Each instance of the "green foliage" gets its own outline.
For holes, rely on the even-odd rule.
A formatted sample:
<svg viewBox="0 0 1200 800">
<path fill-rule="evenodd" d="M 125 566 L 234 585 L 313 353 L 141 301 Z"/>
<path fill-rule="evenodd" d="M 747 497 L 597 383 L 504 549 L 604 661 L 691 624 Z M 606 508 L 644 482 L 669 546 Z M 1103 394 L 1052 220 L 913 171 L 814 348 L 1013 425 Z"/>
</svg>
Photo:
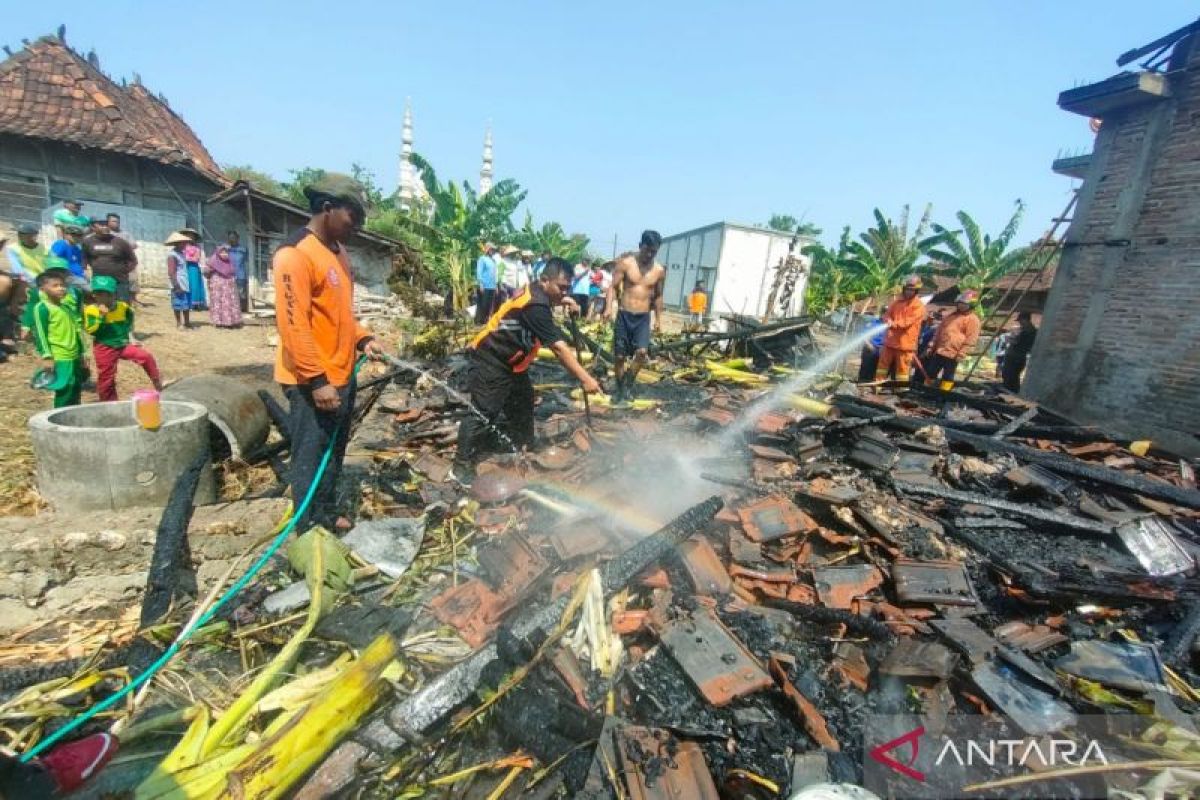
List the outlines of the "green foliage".
<svg viewBox="0 0 1200 800">
<path fill-rule="evenodd" d="M 809 314 L 820 315 L 832 312 L 845 303 L 860 299 L 862 295 L 861 285 L 849 261 L 850 227 L 846 226 L 843 230 L 836 250 L 819 243 L 808 245 L 801 253 L 811 258 L 810 276 L 806 286 L 805 308 Z"/>
<path fill-rule="evenodd" d="M 822 234 L 822 229 L 810 222 L 800 222 L 795 216 L 784 214 L 772 214 L 767 223 L 767 227 L 777 231 L 804 236 L 816 237 Z"/>
<path fill-rule="evenodd" d="M 767 223 L 767 227 L 773 230 L 789 233 L 793 233 L 800 222 L 794 216 L 783 214 L 772 214 Z"/>
<path fill-rule="evenodd" d="M 282 184 L 285 193 L 284 197 L 293 203 L 303 208 L 308 209 L 308 201 L 303 192 L 305 188 L 311 185 L 327 173 L 324 169 L 309 167 L 296 170 L 290 170 L 291 179 Z"/>
<path fill-rule="evenodd" d="M 945 265 L 964 288 L 981 289 L 1002 276 L 1019 268 L 1027 256 L 1026 248 L 1009 249 L 1020 223 L 1025 208 L 1022 201 L 1018 200 L 1010 220 L 995 239 L 981 231 L 976 221 L 966 211 L 959 211 L 956 216 L 961 226 L 961 230 L 950 230 L 939 224 L 932 225 L 934 235 L 921 242 L 921 247 L 930 258 Z"/>
<path fill-rule="evenodd" d="M 531 212 L 526 211 L 524 222 L 521 228 L 517 230 L 511 238 L 512 243 L 520 248 L 529 250 L 539 256 L 548 250 L 552 255 L 564 258 L 573 263 L 583 258 L 590 243 L 588 237 L 579 233 L 567 235 L 561 225 L 556 222 L 546 222 L 539 228 L 535 228 Z"/>
<path fill-rule="evenodd" d="M 256 190 L 264 192 L 280 197 L 286 197 L 286 192 L 282 184 L 271 176 L 248 165 L 223 165 L 222 171 L 228 178 L 234 181 L 244 181 Z"/>
<path fill-rule="evenodd" d="M 897 221 L 884 216 L 878 208 L 874 209 L 876 225 L 860 235 L 857 241 L 847 241 L 846 261 L 861 285 L 863 296 L 874 299 L 876 304 L 881 304 L 896 291 L 906 276 L 916 271 L 918 259 L 923 255 L 921 245 L 930 226 L 931 206 L 927 205 L 913 232 L 909 234 L 909 207 L 905 205 Z"/>
</svg>

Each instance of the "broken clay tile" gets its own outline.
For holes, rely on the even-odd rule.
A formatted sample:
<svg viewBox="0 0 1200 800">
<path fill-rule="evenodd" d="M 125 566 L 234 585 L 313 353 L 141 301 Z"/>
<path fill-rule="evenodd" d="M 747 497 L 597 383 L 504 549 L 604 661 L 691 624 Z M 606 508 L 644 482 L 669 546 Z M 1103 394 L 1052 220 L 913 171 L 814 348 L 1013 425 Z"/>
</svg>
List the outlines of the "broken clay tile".
<svg viewBox="0 0 1200 800">
<path fill-rule="evenodd" d="M 853 487 L 845 484 L 837 484 L 823 477 L 816 477 L 798 489 L 798 493 L 813 499 L 835 505 L 843 505 L 856 501 L 861 497 L 861 493 Z"/>
<path fill-rule="evenodd" d="M 702 594 L 717 595 L 729 594 L 731 587 L 730 576 L 720 558 L 706 538 L 694 537 L 680 545 L 679 551 L 683 565 L 696 591 Z"/>
<path fill-rule="evenodd" d="M 882 573 L 873 565 L 854 565 L 850 566 L 816 567 L 813 571 L 813 578 L 817 593 L 823 605 L 831 608 L 850 609 L 852 600 L 868 594 L 883 583 Z"/>
<path fill-rule="evenodd" d="M 451 466 L 450 462 L 431 451 L 422 454 L 417 460 L 412 463 L 412 469 L 420 473 L 430 480 L 436 483 L 442 483 L 447 479 Z"/>
<path fill-rule="evenodd" d="M 756 432 L 769 435 L 782 433 L 788 426 L 791 422 L 791 418 L 784 414 L 773 412 L 768 412 L 760 416 L 755 425 Z"/>
<path fill-rule="evenodd" d="M 578 704 L 584 709 L 590 708 L 586 698 L 587 681 L 580 664 L 573 651 L 566 647 L 557 647 L 550 662 L 574 696 Z"/>
<path fill-rule="evenodd" d="M 584 453 L 590 452 L 591 444 L 587 431 L 581 428 L 574 431 L 572 435 L 572 442 L 577 449 Z"/>
<path fill-rule="evenodd" d="M 769 582 L 755 579 L 739 578 L 737 580 L 737 585 L 752 591 L 757 591 L 768 597 L 773 597 L 779 599 L 787 599 L 788 586 L 784 584 Z"/>
<path fill-rule="evenodd" d="M 734 524 L 740 524 L 741 520 L 736 511 L 726 504 L 715 516 L 714 519 L 718 521 Z"/>
<path fill-rule="evenodd" d="M 732 561 L 737 564 L 755 568 L 764 563 L 762 547 L 759 543 L 751 541 L 740 529 L 729 528 L 727 540 Z"/>
<path fill-rule="evenodd" d="M 494 538 L 478 547 L 477 556 L 480 567 L 493 589 L 501 596 L 511 601 L 518 599 L 528 593 L 549 567 L 548 563 L 528 542 L 524 536 L 514 531 L 507 536 Z"/>
<path fill-rule="evenodd" d="M 767 461 L 795 463 L 795 458 L 788 453 L 778 448 L 751 444 L 749 449 L 755 457 L 763 459 Z"/>
<path fill-rule="evenodd" d="M 880 665 L 879 670 L 882 674 L 904 677 L 947 679 L 952 673 L 958 657 L 946 647 L 935 642 L 919 641 L 915 639 L 900 639 Z"/>
<path fill-rule="evenodd" d="M 499 506 L 479 509 L 475 517 L 476 526 L 483 530 L 488 531 L 505 528 L 510 524 L 515 524 L 519 513 L 517 508 L 513 506 Z"/>
<path fill-rule="evenodd" d="M 870 668 L 862 648 L 855 644 L 847 642 L 837 644 L 833 663 L 833 667 L 847 683 L 865 693 L 869 687 Z"/>
<path fill-rule="evenodd" d="M 779 462 L 772 461 L 764 459 L 754 458 L 751 465 L 753 480 L 757 483 L 764 483 L 777 480 L 785 476 L 781 475 L 780 467 L 785 466 Z"/>
<path fill-rule="evenodd" d="M 584 520 L 571 520 L 555 527 L 546 537 L 560 560 L 567 561 L 601 552 L 613 545 L 613 541 L 599 526 L 599 520 L 588 519 Z"/>
<path fill-rule="evenodd" d="M 471 647 L 478 648 L 485 643 L 497 626 L 498 620 L 506 605 L 505 598 L 493 592 L 481 579 L 473 578 L 455 587 L 448 588 L 429 602 L 433 614 L 440 622 L 453 626 Z"/>
<path fill-rule="evenodd" d="M 653 589 L 670 589 L 670 583 L 669 578 L 665 570 L 659 568 L 645 573 L 644 573 L 640 582 L 642 586 Z"/>
<path fill-rule="evenodd" d="M 718 800 L 719 795 L 703 753 L 695 742 L 674 739 L 667 731 L 624 725 L 615 732 L 617 764 L 612 765 L 624 782 L 629 800 Z"/>
<path fill-rule="evenodd" d="M 1077 458 L 1083 458 L 1087 456 L 1103 454 L 1110 454 L 1116 452 L 1118 447 L 1115 443 L 1109 442 L 1096 442 L 1092 443 L 1064 448 L 1067 453 Z"/>
<path fill-rule="evenodd" d="M 977 664 L 984 662 L 998 649 L 998 642 L 977 625 L 969 620 L 958 618 L 954 619 L 933 620 L 929 623 L 972 663 Z"/>
<path fill-rule="evenodd" d="M 792 602 L 808 605 L 815 605 L 818 600 L 816 592 L 813 588 L 803 584 L 793 584 L 787 588 L 786 599 Z"/>
<path fill-rule="evenodd" d="M 736 420 L 736 415 L 729 410 L 717 408 L 708 408 L 696 414 L 697 420 L 718 427 L 726 427 L 732 424 Z"/>
<path fill-rule="evenodd" d="M 936 604 L 973 606 L 978 604 L 978 598 L 962 563 L 946 561 L 919 561 L 908 559 L 900 559 L 893 566 L 892 575 L 898 600 L 904 603 L 932 603 Z"/>
<path fill-rule="evenodd" d="M 555 599 L 564 594 L 570 592 L 579 579 L 579 572 L 573 571 L 555 576 L 551 589 L 551 598 Z"/>
<path fill-rule="evenodd" d="M 796 579 L 795 571 L 789 567 L 779 568 L 771 568 L 764 564 L 761 568 L 746 567 L 739 564 L 731 564 L 727 571 L 731 577 L 743 578 L 771 583 L 793 583 Z"/>
<path fill-rule="evenodd" d="M 626 610 L 613 613 L 611 623 L 614 633 L 621 635 L 629 635 L 637 632 L 648 626 L 650 618 L 650 610 Z"/>
<path fill-rule="evenodd" d="M 816 522 L 787 499 L 779 496 L 769 496 L 739 509 L 738 513 L 747 536 L 752 540 L 758 542 L 769 542 L 786 536 L 815 530 L 817 526 Z"/>
<path fill-rule="evenodd" d="M 424 409 L 416 408 L 410 408 L 396 413 L 393 419 L 396 424 L 406 424 L 418 421 L 425 413 Z"/>
<path fill-rule="evenodd" d="M 840 752 L 840 744 L 829 732 L 826 721 L 814 704 L 799 691 L 789 680 L 786 668 L 778 659 L 771 657 L 769 665 L 770 672 L 776 683 L 794 707 L 810 737 L 826 750 Z"/>
<path fill-rule="evenodd" d="M 1031 625 L 1018 620 L 1008 622 L 996 627 L 993 631 L 993 635 L 1004 644 L 1017 648 L 1031 654 L 1035 654 L 1055 645 L 1068 641 L 1069 638 L 1046 625 Z"/>
<path fill-rule="evenodd" d="M 708 703 L 719 708 L 736 699 L 761 690 L 771 685 L 771 679 L 741 642 L 734 637 L 712 613 L 698 611 L 691 616 L 670 621 L 660 630 L 659 639 Z"/>
</svg>

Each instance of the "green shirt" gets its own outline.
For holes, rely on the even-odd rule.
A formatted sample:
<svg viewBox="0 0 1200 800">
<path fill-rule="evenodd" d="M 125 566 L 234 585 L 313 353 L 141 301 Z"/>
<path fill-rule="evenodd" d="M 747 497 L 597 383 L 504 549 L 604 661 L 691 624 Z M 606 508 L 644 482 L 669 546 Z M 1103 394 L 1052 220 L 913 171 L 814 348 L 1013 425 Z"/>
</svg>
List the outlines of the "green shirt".
<svg viewBox="0 0 1200 800">
<path fill-rule="evenodd" d="M 82 215 L 75 215 L 65 208 L 60 208 L 55 211 L 53 215 L 53 220 L 55 225 L 63 227 L 72 226 L 78 226 L 86 231 L 90 223 L 89 217 Z"/>
<path fill-rule="evenodd" d="M 96 343 L 119 349 L 129 344 L 134 322 L 134 311 L 128 304 L 118 300 L 107 314 L 102 314 L 96 304 L 85 305 L 83 315 L 83 325 L 86 332 L 91 335 Z"/>
<path fill-rule="evenodd" d="M 58 361 L 74 361 L 82 356 L 82 330 L 80 312 L 80 300 L 78 290 L 71 288 L 59 304 L 54 304 L 41 299 L 34 308 L 32 329 L 35 345 L 40 356 Z"/>
</svg>

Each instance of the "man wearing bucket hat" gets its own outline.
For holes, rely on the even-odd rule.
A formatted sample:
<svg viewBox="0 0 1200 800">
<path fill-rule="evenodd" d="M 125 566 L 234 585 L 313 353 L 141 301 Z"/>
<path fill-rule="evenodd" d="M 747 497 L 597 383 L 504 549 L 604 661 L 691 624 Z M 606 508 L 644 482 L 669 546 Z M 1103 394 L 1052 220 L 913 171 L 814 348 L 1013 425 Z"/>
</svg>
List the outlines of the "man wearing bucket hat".
<svg viewBox="0 0 1200 800">
<path fill-rule="evenodd" d="M 975 346 L 979 338 L 981 323 L 973 308 L 978 299 L 978 293 L 972 290 L 965 290 L 957 297 L 955 310 L 942 320 L 935 333 L 922 361 L 926 375 L 926 386 L 933 386 L 939 381 L 953 383 L 959 361 Z"/>
<path fill-rule="evenodd" d="M 910 364 L 917 350 L 921 322 L 925 314 L 925 307 L 918 295 L 922 280 L 916 275 L 910 275 L 904 281 L 901 293 L 888 307 L 883 316 L 886 327 L 882 352 L 876 369 L 876 381 L 883 381 L 894 367 L 897 381 L 904 382 L 908 381 Z"/>
<path fill-rule="evenodd" d="M 353 275 L 344 244 L 365 220 L 368 203 L 362 185 L 345 174 L 327 173 L 304 190 L 311 214 L 308 224 L 290 237 L 274 255 L 272 267 L 277 306 L 276 322 L 280 338 L 275 367 L 275 379 L 282 385 L 290 405 L 291 458 L 288 471 L 294 502 L 298 507 L 312 485 L 325 452 L 333 440 L 333 450 L 309 506 L 295 527 L 302 532 L 316 523 L 332 529 L 337 521 L 336 486 L 346 449 L 355 397 L 354 367 L 360 352 L 375 360 L 385 358 L 384 349 L 353 316 Z"/>
</svg>

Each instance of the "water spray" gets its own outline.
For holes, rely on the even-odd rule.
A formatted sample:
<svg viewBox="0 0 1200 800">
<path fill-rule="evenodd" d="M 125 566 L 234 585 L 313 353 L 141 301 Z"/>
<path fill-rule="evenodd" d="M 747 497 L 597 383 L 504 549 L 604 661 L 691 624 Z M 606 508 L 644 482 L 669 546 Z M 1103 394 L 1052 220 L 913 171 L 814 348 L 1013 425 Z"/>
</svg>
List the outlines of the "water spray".
<svg viewBox="0 0 1200 800">
<path fill-rule="evenodd" d="M 737 419 L 721 435 L 721 441 L 726 444 L 732 444 L 758 421 L 762 415 L 784 404 L 789 395 L 808 389 L 816 380 L 833 366 L 860 347 L 888 326 L 881 323 L 869 327 L 821 359 L 808 370 L 799 373 L 780 384 L 768 393 L 760 397 L 744 409 Z"/>
</svg>

